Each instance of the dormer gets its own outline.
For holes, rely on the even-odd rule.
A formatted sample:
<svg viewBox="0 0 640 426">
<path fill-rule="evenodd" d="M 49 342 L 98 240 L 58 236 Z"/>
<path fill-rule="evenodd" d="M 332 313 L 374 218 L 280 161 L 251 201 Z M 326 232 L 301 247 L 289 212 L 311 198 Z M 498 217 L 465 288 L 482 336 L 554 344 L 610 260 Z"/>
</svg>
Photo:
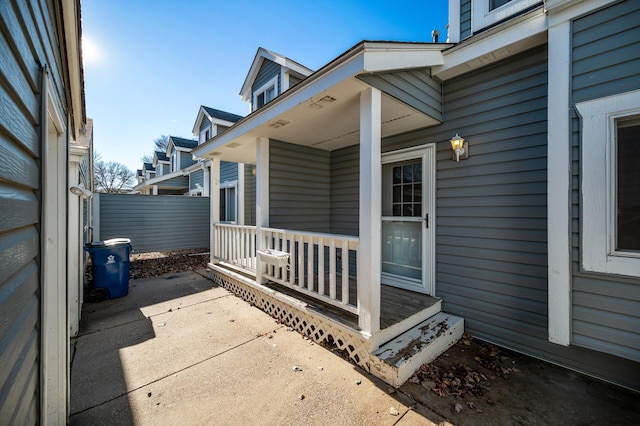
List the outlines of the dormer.
<svg viewBox="0 0 640 426">
<path fill-rule="evenodd" d="M 136 173 L 137 183 L 138 184 L 144 182 L 144 177 L 142 169 L 137 169 Z"/>
<path fill-rule="evenodd" d="M 169 159 L 171 172 L 175 172 L 186 168 L 195 163 L 190 152 L 198 145 L 198 141 L 172 136 L 169 137 L 166 155 Z"/>
<path fill-rule="evenodd" d="M 449 0 L 449 27 L 448 42 L 458 42 L 489 28 L 493 27 L 525 12 L 543 6 L 543 0 Z"/>
<path fill-rule="evenodd" d="M 202 144 L 212 137 L 220 133 L 228 128 L 243 117 L 242 116 L 208 107 L 201 105 L 192 132 L 193 136 L 197 137 L 198 145 Z"/>
<path fill-rule="evenodd" d="M 159 151 L 155 151 L 152 162 L 153 167 L 155 168 L 157 177 L 170 173 L 170 161 L 165 152 Z"/>
<path fill-rule="evenodd" d="M 156 173 L 155 169 L 151 163 L 147 162 L 143 163 L 143 171 L 142 169 L 144 180 L 147 180 L 152 179 L 156 177 Z"/>
<path fill-rule="evenodd" d="M 313 71 L 288 58 L 260 47 L 256 54 L 242 87 L 240 94 L 243 100 L 250 103 L 250 113 L 261 107 L 293 86 L 310 75 Z"/>
</svg>

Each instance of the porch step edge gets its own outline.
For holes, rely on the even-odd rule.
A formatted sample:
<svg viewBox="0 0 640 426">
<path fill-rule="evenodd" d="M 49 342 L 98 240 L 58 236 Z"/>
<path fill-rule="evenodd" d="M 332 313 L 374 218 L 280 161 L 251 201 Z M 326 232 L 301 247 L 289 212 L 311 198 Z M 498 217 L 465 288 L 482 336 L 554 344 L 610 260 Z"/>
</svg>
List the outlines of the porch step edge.
<svg viewBox="0 0 640 426">
<path fill-rule="evenodd" d="M 370 360 L 370 372 L 392 386 L 399 387 L 419 369 L 421 365 L 432 361 L 456 343 L 462 336 L 464 329 L 464 322 L 463 318 L 439 312 L 371 353 Z"/>
</svg>

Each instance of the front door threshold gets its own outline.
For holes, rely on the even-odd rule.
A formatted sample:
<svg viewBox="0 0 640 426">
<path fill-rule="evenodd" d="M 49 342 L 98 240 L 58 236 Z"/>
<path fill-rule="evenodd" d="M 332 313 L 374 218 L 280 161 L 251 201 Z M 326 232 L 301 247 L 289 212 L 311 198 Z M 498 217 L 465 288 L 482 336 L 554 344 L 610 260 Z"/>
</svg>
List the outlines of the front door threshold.
<svg viewBox="0 0 640 426">
<path fill-rule="evenodd" d="M 462 318 L 440 312 L 395 338 L 372 353 L 369 362 L 370 372 L 392 386 L 399 387 L 417 371 L 421 365 L 432 361 L 452 346 L 461 338 L 464 328 L 464 322 Z"/>
</svg>

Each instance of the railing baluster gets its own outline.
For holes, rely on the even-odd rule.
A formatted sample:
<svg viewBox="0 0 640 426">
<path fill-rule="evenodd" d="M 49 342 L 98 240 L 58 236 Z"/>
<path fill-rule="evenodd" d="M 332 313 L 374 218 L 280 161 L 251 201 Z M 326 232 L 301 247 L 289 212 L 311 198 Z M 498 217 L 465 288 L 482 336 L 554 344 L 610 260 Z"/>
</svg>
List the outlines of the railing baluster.
<svg viewBox="0 0 640 426">
<path fill-rule="evenodd" d="M 335 240 L 331 238 L 329 248 L 329 278 L 330 276 L 329 283 L 329 296 L 331 300 L 335 300 L 336 296 L 336 259 Z"/>
<path fill-rule="evenodd" d="M 348 244 L 346 240 L 342 240 L 342 303 L 346 305 L 349 303 L 349 257 Z"/>
<path fill-rule="evenodd" d="M 324 245 L 324 240 L 321 236 L 318 240 L 318 267 L 317 265 L 318 271 L 318 294 L 322 296 L 324 295 L 324 256 L 325 252 Z"/>
</svg>

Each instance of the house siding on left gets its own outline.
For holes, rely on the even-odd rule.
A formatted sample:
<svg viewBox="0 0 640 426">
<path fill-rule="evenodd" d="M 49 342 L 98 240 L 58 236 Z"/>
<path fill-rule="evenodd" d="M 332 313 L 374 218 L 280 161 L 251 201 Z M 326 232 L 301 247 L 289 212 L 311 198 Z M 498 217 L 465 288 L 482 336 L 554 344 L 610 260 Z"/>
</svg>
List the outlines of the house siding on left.
<svg viewBox="0 0 640 426">
<path fill-rule="evenodd" d="M 63 79 L 58 65 L 63 63 L 58 50 L 62 41 L 57 40 L 55 30 L 57 23 L 51 20 L 55 14 L 50 8 L 51 3 L 46 1 L 14 2 L 2 1 L 0 7 L 0 121 L 0 421 L 4 424 L 37 424 L 40 417 L 40 350 L 41 270 L 40 245 L 41 215 L 50 213 L 41 211 L 41 155 L 43 143 L 41 124 L 42 93 L 41 84 L 43 76 L 40 66 L 47 65 L 51 84 L 50 95 L 62 113 L 66 114 Z"/>
</svg>

